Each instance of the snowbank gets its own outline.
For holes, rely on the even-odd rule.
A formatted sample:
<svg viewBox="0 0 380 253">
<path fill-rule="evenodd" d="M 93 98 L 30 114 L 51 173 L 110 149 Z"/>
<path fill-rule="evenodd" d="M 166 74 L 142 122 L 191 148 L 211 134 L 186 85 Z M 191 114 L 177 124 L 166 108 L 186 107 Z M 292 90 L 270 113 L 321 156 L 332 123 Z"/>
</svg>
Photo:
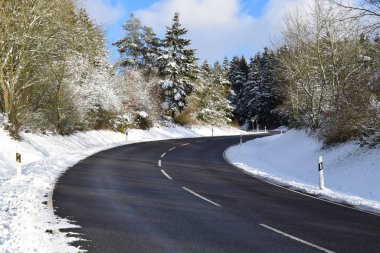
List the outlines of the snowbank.
<svg viewBox="0 0 380 253">
<path fill-rule="evenodd" d="M 354 142 L 347 143 L 330 149 L 322 149 L 322 144 L 302 131 L 292 130 L 283 135 L 279 135 L 258 139 L 245 143 L 241 146 L 236 146 L 231 148 L 226 151 L 226 156 L 228 160 L 248 173 L 260 178 L 304 192 L 322 197 L 326 199 L 351 205 L 366 210 L 380 213 L 380 187 L 379 183 L 380 175 L 380 148 L 376 149 L 372 149 L 364 148 Z M 323 156 L 324 162 L 325 190 L 319 190 L 318 156 Z"/>
<path fill-rule="evenodd" d="M 191 129 L 182 127 L 156 127 L 148 131 L 138 130 L 129 130 L 128 135 L 128 142 L 124 134 L 106 131 L 95 131 L 80 133 L 70 136 L 40 135 L 25 133 L 21 134 L 23 141 L 19 142 L 11 139 L 6 132 L 0 129 L 0 252 L 78 252 L 76 248 L 67 245 L 73 238 L 67 237 L 65 233 L 55 233 L 59 229 L 76 226 L 55 216 L 49 202 L 49 195 L 56 179 L 69 167 L 88 156 L 102 150 L 120 145 L 136 142 L 177 138 L 211 136 L 211 127 L 196 127 Z M 214 128 L 214 135 L 232 135 L 242 133 L 238 129 L 226 127 L 227 128 Z M 16 170 L 15 155 L 16 151 L 22 154 L 22 175 L 16 176 Z"/>
</svg>

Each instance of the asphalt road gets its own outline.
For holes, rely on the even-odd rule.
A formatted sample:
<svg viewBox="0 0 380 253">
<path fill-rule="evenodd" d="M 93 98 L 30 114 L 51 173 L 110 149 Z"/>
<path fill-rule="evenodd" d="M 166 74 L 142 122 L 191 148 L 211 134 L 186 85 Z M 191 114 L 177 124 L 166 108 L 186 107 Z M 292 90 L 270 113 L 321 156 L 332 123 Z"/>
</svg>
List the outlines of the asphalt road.
<svg viewBox="0 0 380 253">
<path fill-rule="evenodd" d="M 96 154 L 78 163 L 61 176 L 54 191 L 53 202 L 57 215 L 74 221 L 82 227 L 69 232 L 79 233 L 84 240 L 73 244 L 91 252 L 166 252 L 293 252 L 380 252 L 380 217 L 322 201 L 289 191 L 258 180 L 247 175 L 225 162 L 222 152 L 229 146 L 238 143 L 238 137 L 216 137 L 212 138 L 173 140 L 134 144 L 116 148 Z"/>
</svg>

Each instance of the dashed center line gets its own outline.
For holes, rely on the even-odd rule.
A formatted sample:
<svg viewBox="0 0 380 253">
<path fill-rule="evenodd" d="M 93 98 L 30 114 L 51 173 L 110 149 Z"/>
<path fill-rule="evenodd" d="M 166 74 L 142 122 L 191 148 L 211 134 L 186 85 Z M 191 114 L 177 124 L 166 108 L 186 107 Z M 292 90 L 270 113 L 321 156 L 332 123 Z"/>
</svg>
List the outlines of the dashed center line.
<svg viewBox="0 0 380 253">
<path fill-rule="evenodd" d="M 177 148 L 175 147 L 172 148 L 168 150 L 169 152 L 174 150 L 175 149 Z"/>
<path fill-rule="evenodd" d="M 181 188 L 188 192 L 199 198 L 200 198 L 218 207 L 222 207 L 221 205 L 217 204 L 217 203 L 210 200 L 204 197 L 189 189 L 185 187 L 183 187 Z"/>
<path fill-rule="evenodd" d="M 327 253 L 334 253 L 334 252 L 319 246 L 306 241 L 296 237 L 288 234 L 276 229 L 264 224 L 260 224 L 260 226 L 261 226 L 279 234 L 280 234 L 293 240 L 300 242 L 304 244 L 320 250 Z"/>
<path fill-rule="evenodd" d="M 161 157 L 162 159 L 166 154 L 166 152 L 162 154 Z"/>
<path fill-rule="evenodd" d="M 179 146 L 186 146 L 190 144 L 191 143 L 185 143 L 181 145 Z"/>
<path fill-rule="evenodd" d="M 168 178 L 169 180 L 173 180 L 169 174 L 168 174 L 163 170 L 161 170 L 162 174 Z"/>
<path fill-rule="evenodd" d="M 161 167 L 161 160 L 158 161 L 158 166 Z"/>
</svg>

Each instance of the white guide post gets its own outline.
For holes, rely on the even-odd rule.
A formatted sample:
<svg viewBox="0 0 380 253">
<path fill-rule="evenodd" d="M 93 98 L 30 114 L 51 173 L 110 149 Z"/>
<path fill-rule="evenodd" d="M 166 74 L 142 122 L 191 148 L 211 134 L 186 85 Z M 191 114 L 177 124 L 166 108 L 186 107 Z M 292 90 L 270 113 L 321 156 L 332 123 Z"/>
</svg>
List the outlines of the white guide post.
<svg viewBox="0 0 380 253">
<path fill-rule="evenodd" d="M 240 146 L 242 143 L 242 133 L 240 136 Z"/>
<path fill-rule="evenodd" d="M 214 136 L 214 129 L 212 127 L 212 136 Z"/>
<path fill-rule="evenodd" d="M 325 188 L 324 185 L 324 181 L 323 166 L 323 158 L 321 155 L 319 158 L 318 168 L 319 170 L 319 180 L 320 190 L 323 190 Z"/>
</svg>

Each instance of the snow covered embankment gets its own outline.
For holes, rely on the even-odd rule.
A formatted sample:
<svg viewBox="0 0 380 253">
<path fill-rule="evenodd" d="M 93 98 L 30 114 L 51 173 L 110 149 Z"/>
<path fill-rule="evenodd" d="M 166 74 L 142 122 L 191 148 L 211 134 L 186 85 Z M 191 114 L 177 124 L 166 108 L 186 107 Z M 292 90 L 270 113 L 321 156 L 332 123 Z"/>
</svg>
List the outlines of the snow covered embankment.
<svg viewBox="0 0 380 253">
<path fill-rule="evenodd" d="M 361 148 L 356 142 L 347 143 L 330 149 L 322 149 L 322 144 L 302 131 L 291 130 L 285 134 L 262 138 L 247 142 L 240 146 L 236 146 L 232 147 L 226 151 L 226 157 L 231 163 L 252 175 L 280 185 L 289 187 L 298 191 L 305 192 L 326 199 L 354 206 L 369 211 L 380 213 L 380 148 L 374 149 Z M 324 163 L 325 190 L 319 190 L 318 157 L 323 155 Z"/>
<path fill-rule="evenodd" d="M 0 252 L 78 252 L 77 248 L 67 245 L 75 238 L 66 237 L 64 233 L 48 233 L 59 229 L 73 227 L 68 221 L 60 219 L 54 215 L 52 209 L 48 207 L 48 195 L 59 175 L 69 167 L 88 156 L 102 150 L 120 145 L 136 142 L 176 138 L 210 136 L 212 128 L 202 127 L 192 129 L 180 127 L 162 127 L 152 129 L 148 131 L 138 130 L 131 130 L 128 134 L 128 142 L 124 134 L 106 131 L 94 131 L 67 136 L 39 135 L 22 133 L 23 142 L 13 141 L 0 127 L 0 248 Z M 232 128 L 214 128 L 214 135 L 229 135 L 240 134 L 242 131 Z M 16 176 L 15 154 L 17 149 L 22 155 L 22 175 Z"/>
</svg>

